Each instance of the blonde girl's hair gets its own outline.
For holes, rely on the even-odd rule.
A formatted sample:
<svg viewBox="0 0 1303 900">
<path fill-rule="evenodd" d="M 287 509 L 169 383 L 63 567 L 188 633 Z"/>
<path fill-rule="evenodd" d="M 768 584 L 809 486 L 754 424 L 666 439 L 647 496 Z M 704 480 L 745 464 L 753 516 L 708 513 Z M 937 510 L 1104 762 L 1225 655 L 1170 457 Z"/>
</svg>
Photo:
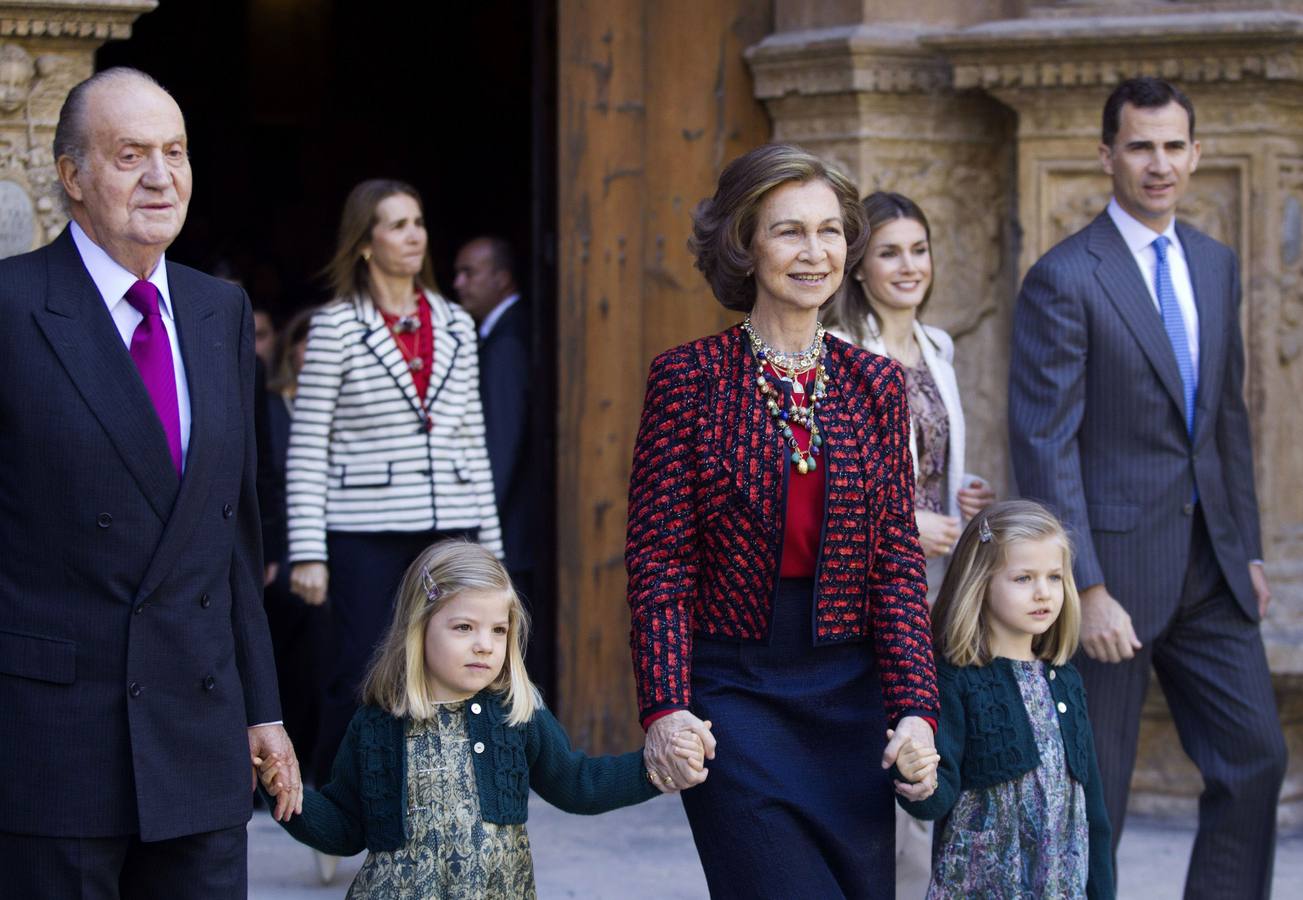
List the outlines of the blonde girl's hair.
<svg viewBox="0 0 1303 900">
<path fill-rule="evenodd" d="M 932 613 L 934 650 L 954 666 L 987 665 L 992 659 L 986 615 L 986 599 L 992 577 L 1005 563 L 1007 546 L 1020 541 L 1058 540 L 1062 548 L 1063 605 L 1057 620 L 1044 634 L 1033 637 L 1033 652 L 1038 658 L 1055 665 L 1064 665 L 1077 650 L 1081 621 L 1080 600 L 1072 573 L 1072 552 L 1070 540 L 1059 520 L 1041 504 L 1026 500 L 1012 500 L 993 504 L 971 520 L 958 541 Z"/>
<path fill-rule="evenodd" d="M 500 674 L 488 688 L 500 694 L 508 710 L 507 725 L 517 726 L 528 722 L 543 702 L 527 673 L 524 662 L 530 617 L 501 562 L 481 545 L 456 539 L 437 542 L 424 550 L 408 568 L 398 590 L 392 622 L 374 657 L 361 688 L 363 702 L 382 708 L 394 716 L 428 720 L 437 708 L 429 693 L 425 673 L 425 636 L 429 620 L 463 590 L 503 591 L 510 601 L 506 659 Z"/>
</svg>

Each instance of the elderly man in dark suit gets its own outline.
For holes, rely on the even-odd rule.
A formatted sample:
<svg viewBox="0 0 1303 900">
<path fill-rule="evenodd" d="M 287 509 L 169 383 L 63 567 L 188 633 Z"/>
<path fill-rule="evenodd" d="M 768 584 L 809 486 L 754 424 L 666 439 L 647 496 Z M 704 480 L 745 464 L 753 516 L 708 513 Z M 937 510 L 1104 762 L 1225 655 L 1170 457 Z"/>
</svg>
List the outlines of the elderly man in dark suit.
<svg viewBox="0 0 1303 900">
<path fill-rule="evenodd" d="M 1140 711 L 1153 665 L 1186 750 L 1203 775 L 1199 828 L 1186 883 L 1186 897 L 1255 898 L 1269 895 L 1276 833 L 1275 814 L 1286 755 L 1259 627 L 1270 597 L 1263 571 L 1248 417 L 1242 395 L 1244 359 L 1239 323 L 1240 279 L 1233 251 L 1174 217 L 1200 156 L 1192 104 L 1177 88 L 1156 78 L 1137 78 L 1120 84 L 1105 105 L 1100 159 L 1113 184 L 1113 200 L 1092 223 L 1048 252 L 1028 271 L 1015 310 L 1010 389 L 1010 433 L 1015 475 L 1022 494 L 1052 504 L 1073 534 L 1083 611 L 1081 672 L 1084 676 L 1115 844 L 1121 832 L 1137 745 Z"/>
<path fill-rule="evenodd" d="M 255 481 L 252 314 L 244 291 L 162 258 L 184 222 L 192 185 L 184 120 L 174 100 L 143 72 L 113 68 L 74 87 L 61 111 L 53 149 L 72 224 L 50 246 L 0 263 L 0 712 L 0 895 L 27 898 L 233 898 L 247 892 L 245 824 L 250 816 L 254 755 L 294 756 L 280 720 L 273 660 L 261 603 L 261 567 Z M 296 765 L 286 765 L 277 813 L 284 817 L 301 802 Z"/>
<path fill-rule="evenodd" d="M 496 501 L 502 526 L 505 562 L 518 591 L 525 597 L 532 617 L 531 638 L 526 662 L 532 678 L 553 703 L 555 625 L 551 597 L 535 580 L 537 516 L 542 470 L 539 459 L 532 452 L 532 353 L 530 309 L 520 296 L 515 279 L 515 257 L 510 243 L 498 236 L 480 236 L 464 244 L 456 255 L 454 288 L 461 306 L 474 318 L 479 332 L 480 390 L 484 410 L 486 438 Z"/>
</svg>

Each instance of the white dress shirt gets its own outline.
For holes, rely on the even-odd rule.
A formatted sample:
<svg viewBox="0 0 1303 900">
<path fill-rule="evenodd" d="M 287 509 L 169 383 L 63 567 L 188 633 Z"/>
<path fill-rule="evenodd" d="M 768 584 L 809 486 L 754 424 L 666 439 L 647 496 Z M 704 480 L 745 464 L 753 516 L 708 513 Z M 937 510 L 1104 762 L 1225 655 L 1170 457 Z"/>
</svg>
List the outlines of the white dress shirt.
<svg viewBox="0 0 1303 900">
<path fill-rule="evenodd" d="M 478 333 L 481 341 L 487 338 L 500 319 L 520 298 L 519 294 L 513 294 L 500 301 L 478 327 Z"/>
<path fill-rule="evenodd" d="M 126 291 L 139 279 L 113 259 L 87 236 L 74 220 L 70 226 L 73 241 L 87 270 L 103 299 L 128 351 L 136 328 L 144 317 L 125 298 Z M 158 289 L 161 297 L 160 310 L 171 348 L 179 411 L 179 426 L 183 471 L 187 456 L 190 436 L 191 412 L 188 394 L 188 384 L 172 309 L 167 279 L 165 257 L 161 259 L 147 280 Z"/>
<path fill-rule="evenodd" d="M 1197 374 L 1199 362 L 1199 328 L 1198 315 L 1187 261 L 1176 231 L 1174 218 L 1163 233 L 1170 241 L 1167 258 L 1175 295 L 1183 318 L 1192 365 Z M 1127 213 L 1113 197 L 1107 208 L 1108 214 L 1120 232 L 1138 265 L 1155 307 L 1161 315 L 1161 308 L 1156 291 L 1157 254 L 1152 244 L 1159 234 Z"/>
</svg>

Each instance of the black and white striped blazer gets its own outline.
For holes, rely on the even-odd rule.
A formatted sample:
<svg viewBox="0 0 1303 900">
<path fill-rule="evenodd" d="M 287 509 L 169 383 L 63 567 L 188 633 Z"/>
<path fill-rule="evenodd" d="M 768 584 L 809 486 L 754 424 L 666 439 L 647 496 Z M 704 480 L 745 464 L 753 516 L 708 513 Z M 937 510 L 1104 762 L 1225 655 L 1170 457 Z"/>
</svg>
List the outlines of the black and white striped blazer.
<svg viewBox="0 0 1303 900">
<path fill-rule="evenodd" d="M 290 562 L 326 561 L 326 531 L 371 532 L 477 529 L 478 541 L 501 558 L 503 550 L 487 451 L 480 395 L 476 330 L 470 315 L 428 289 L 422 295 L 430 308 L 434 337 L 434 359 L 424 410 L 401 352 L 374 303 L 364 298 L 339 298 L 313 315 L 294 410 L 287 458 L 287 490 Z"/>
</svg>

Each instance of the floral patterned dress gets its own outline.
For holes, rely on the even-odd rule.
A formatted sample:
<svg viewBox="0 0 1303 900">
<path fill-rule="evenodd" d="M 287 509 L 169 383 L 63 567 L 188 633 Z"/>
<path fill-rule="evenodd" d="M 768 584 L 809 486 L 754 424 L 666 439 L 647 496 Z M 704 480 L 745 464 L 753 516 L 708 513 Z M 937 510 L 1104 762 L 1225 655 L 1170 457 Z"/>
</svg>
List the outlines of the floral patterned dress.
<svg viewBox="0 0 1303 900">
<path fill-rule="evenodd" d="M 348 891 L 347 900 L 499 900 L 536 897 L 530 845 L 525 825 L 498 825 L 482 821 L 463 702 L 441 704 L 435 717 L 426 721 L 408 720 L 406 736 L 409 842 L 397 851 L 370 853 Z"/>
<path fill-rule="evenodd" d="M 926 362 L 921 359 L 915 367 L 904 367 L 908 403 L 915 436 L 917 455 L 916 489 L 915 504 L 918 509 L 943 514 L 947 513 L 947 471 L 949 444 L 949 418 L 939 389 Z"/>
<path fill-rule="evenodd" d="M 983 789 L 962 791 L 951 813 L 940 823 L 941 839 L 935 847 L 932 879 L 927 896 L 928 900 L 983 898 L 991 900 L 1031 900 L 1085 897 L 1088 867 L 1088 828 L 1084 790 L 1068 771 L 1057 713 L 1042 661 L 1014 661 L 1014 669 L 1041 759 L 1040 766 L 1016 779 Z"/>
</svg>

